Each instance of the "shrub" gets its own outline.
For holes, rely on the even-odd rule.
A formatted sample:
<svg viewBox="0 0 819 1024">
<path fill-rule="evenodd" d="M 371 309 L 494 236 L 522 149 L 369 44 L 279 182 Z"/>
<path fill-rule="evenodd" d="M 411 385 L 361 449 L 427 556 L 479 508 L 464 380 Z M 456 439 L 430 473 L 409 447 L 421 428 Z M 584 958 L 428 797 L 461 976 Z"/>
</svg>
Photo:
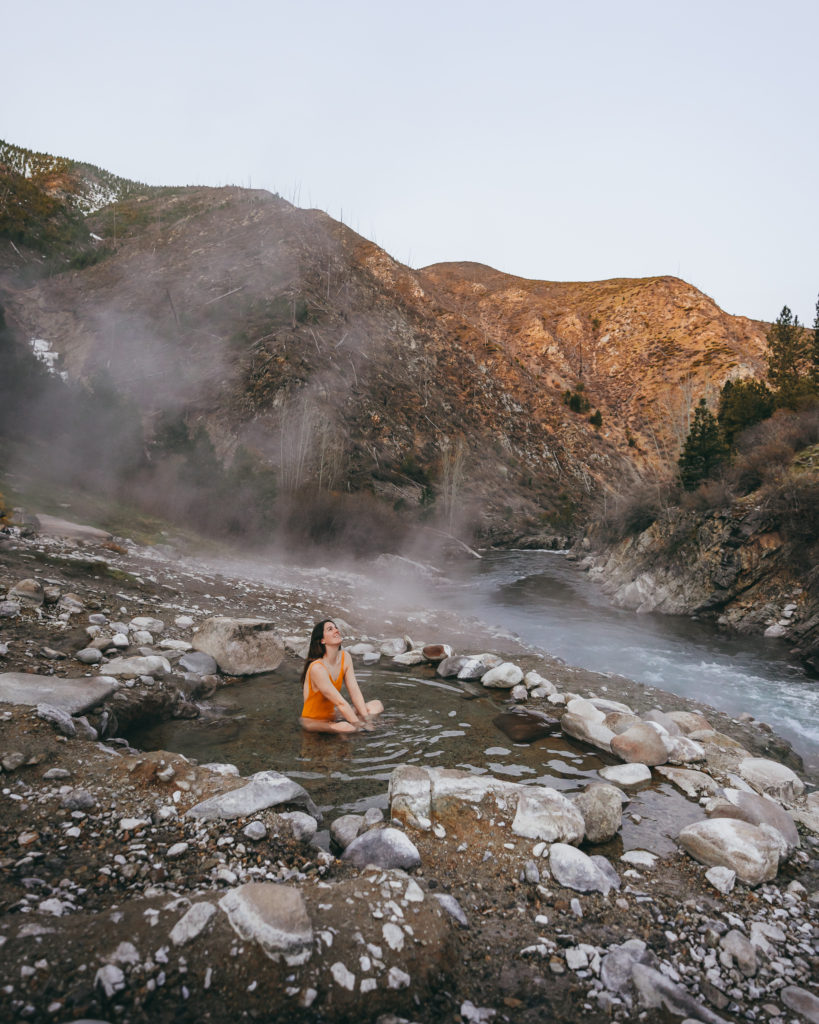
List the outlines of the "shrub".
<svg viewBox="0 0 819 1024">
<path fill-rule="evenodd" d="M 616 542 L 630 536 L 634 536 L 649 528 L 677 499 L 678 493 L 676 486 L 668 482 L 640 483 L 626 492 L 614 495 L 607 503 L 601 519 L 601 530 L 604 538 L 609 542 Z"/>
</svg>

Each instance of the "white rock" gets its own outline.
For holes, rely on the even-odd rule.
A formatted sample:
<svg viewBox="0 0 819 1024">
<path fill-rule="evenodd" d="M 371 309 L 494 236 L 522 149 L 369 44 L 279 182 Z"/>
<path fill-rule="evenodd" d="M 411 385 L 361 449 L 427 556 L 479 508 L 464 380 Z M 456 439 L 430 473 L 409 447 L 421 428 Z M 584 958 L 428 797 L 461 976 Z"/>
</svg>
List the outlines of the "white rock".
<svg viewBox="0 0 819 1024">
<path fill-rule="evenodd" d="M 165 626 L 163 621 L 157 618 L 146 616 L 140 616 L 132 618 L 128 624 L 130 629 L 134 631 L 145 630 L 158 635 L 164 632 Z"/>
<path fill-rule="evenodd" d="M 492 688 L 509 689 L 521 682 L 523 678 L 523 672 L 519 667 L 510 662 L 504 662 L 496 667 L 492 668 L 481 677 L 481 682 L 484 687 Z"/>
<path fill-rule="evenodd" d="M 551 842 L 579 843 L 583 838 L 585 827 L 583 815 L 573 803 L 561 793 L 550 787 L 530 786 L 521 788 L 515 817 L 512 823 L 512 830 L 516 835 Z"/>
<path fill-rule="evenodd" d="M 732 891 L 734 887 L 736 879 L 736 872 L 729 868 L 720 866 L 716 866 L 711 868 L 705 872 L 705 876 L 709 883 L 720 892 L 726 895 Z"/>
<path fill-rule="evenodd" d="M 646 868 L 653 868 L 658 858 L 655 854 L 649 852 L 644 850 L 631 850 L 624 853 L 619 860 L 634 866 Z"/>
<path fill-rule="evenodd" d="M 112 998 L 115 993 L 125 988 L 125 977 L 123 971 L 115 965 L 111 964 L 106 964 L 98 969 L 96 973 L 94 983 L 96 987 L 102 987 L 108 999 Z"/>
<path fill-rule="evenodd" d="M 309 842 L 314 836 L 318 828 L 318 824 L 315 818 L 303 812 L 295 811 L 291 812 L 284 812 L 279 816 L 289 824 L 294 838 L 299 841 L 304 842 Z"/>
<path fill-rule="evenodd" d="M 792 770 L 777 762 L 762 758 L 748 758 L 741 761 L 738 767 L 739 775 L 757 791 L 782 801 L 791 802 L 804 793 L 805 785 Z"/>
<path fill-rule="evenodd" d="M 779 848 L 772 838 L 759 828 L 744 821 L 725 818 L 714 818 L 709 820 L 696 822 L 684 827 L 677 838 L 685 850 L 696 859 L 709 866 L 723 866 L 732 869 L 743 882 L 752 885 L 771 880 L 776 876 L 779 860 Z"/>
<path fill-rule="evenodd" d="M 394 966 L 389 969 L 387 976 L 387 985 L 389 989 L 398 990 L 409 987 L 411 980 L 410 976 L 399 968 Z"/>
<path fill-rule="evenodd" d="M 150 821 L 142 818 L 121 818 L 118 824 L 119 831 L 133 832 L 146 827 L 150 825 Z"/>
<path fill-rule="evenodd" d="M 559 885 L 582 892 L 599 891 L 605 895 L 611 890 L 611 882 L 587 855 L 574 847 L 561 843 L 555 843 L 551 846 L 549 862 L 552 875 Z"/>
<path fill-rule="evenodd" d="M 282 954 L 288 964 L 305 963 L 310 956 L 313 938 L 312 928 L 303 897 L 299 890 L 292 887 L 271 883 L 251 882 L 232 889 L 219 901 L 219 905 L 228 916 L 231 926 L 243 939 L 256 941 L 272 959 Z"/>
<path fill-rule="evenodd" d="M 355 976 L 342 962 L 338 961 L 332 965 L 330 969 L 333 979 L 339 986 L 353 992 L 355 986 Z"/>
<path fill-rule="evenodd" d="M 520 683 L 512 688 L 510 695 L 511 699 L 519 703 L 528 700 L 529 692 L 525 686 Z"/>
<path fill-rule="evenodd" d="M 105 667 L 106 674 L 117 678 L 135 678 L 142 675 L 157 676 L 167 675 L 171 673 L 171 667 L 166 658 L 158 655 L 150 655 L 142 657 L 112 659 Z"/>
<path fill-rule="evenodd" d="M 184 855 L 189 850 L 189 844 L 186 842 L 177 842 L 170 847 L 167 851 L 166 856 L 169 859 L 175 859 Z"/>
<path fill-rule="evenodd" d="M 524 676 L 524 683 L 529 691 L 537 689 L 541 691 L 541 696 L 546 697 L 557 692 L 553 683 L 543 677 L 537 671 L 529 671 Z"/>
<path fill-rule="evenodd" d="M 591 722 L 599 724 L 603 722 L 606 716 L 604 712 L 595 707 L 590 701 L 580 697 L 575 697 L 566 704 L 566 710 L 570 713 Z"/>
<path fill-rule="evenodd" d="M 609 766 L 598 769 L 598 774 L 607 781 L 623 789 L 627 789 L 645 784 L 651 780 L 651 771 L 646 765 L 636 762 L 626 764 Z"/>
<path fill-rule="evenodd" d="M 199 902 L 192 905 L 174 926 L 170 933 L 170 940 L 176 946 L 183 945 L 199 936 L 206 927 L 216 912 L 216 907 L 208 902 Z"/>
<path fill-rule="evenodd" d="M 191 616 L 183 615 L 179 615 L 174 619 L 174 623 L 178 628 L 183 629 L 189 628 L 193 626 L 194 620 Z"/>
</svg>

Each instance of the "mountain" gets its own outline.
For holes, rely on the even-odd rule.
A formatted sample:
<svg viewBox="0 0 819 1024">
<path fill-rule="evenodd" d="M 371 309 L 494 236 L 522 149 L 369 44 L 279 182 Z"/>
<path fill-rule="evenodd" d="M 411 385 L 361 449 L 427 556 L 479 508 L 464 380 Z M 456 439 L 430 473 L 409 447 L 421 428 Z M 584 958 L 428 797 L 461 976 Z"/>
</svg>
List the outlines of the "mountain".
<svg viewBox="0 0 819 1024">
<path fill-rule="evenodd" d="M 74 388 L 74 407 L 94 406 L 99 424 L 111 424 L 108 447 L 90 446 L 106 480 L 123 474 L 139 500 L 171 512 L 201 506 L 189 497 L 175 505 L 167 496 L 179 486 L 214 490 L 242 531 L 245 509 L 266 493 L 302 517 L 306 502 L 321 505 L 319 534 L 344 507 L 346 520 L 379 510 L 397 522 L 421 522 L 495 543 L 540 543 L 572 533 L 601 494 L 654 474 L 676 456 L 694 404 L 730 379 L 761 372 L 767 325 L 727 314 L 694 286 L 672 277 L 569 283 L 523 280 L 477 264 L 447 262 L 415 271 L 321 211 L 300 209 L 271 193 L 239 188 L 149 188 L 93 168 L 0 144 L 0 296 L 10 341 L 18 355 L 32 347 Z M 13 418 L 18 440 L 45 415 L 34 399 Z M 71 460 L 87 469 L 86 440 L 94 425 L 86 423 L 70 440 Z M 128 419 L 128 456 L 119 456 L 117 432 Z"/>
</svg>

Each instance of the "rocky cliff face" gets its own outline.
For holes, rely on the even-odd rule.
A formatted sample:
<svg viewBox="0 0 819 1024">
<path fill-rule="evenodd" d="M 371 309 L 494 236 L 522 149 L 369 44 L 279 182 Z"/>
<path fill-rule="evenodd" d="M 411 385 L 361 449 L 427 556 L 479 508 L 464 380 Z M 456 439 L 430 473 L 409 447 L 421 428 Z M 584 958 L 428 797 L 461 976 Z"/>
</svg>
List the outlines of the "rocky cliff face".
<svg viewBox="0 0 819 1024">
<path fill-rule="evenodd" d="M 763 325 L 726 314 L 694 287 L 672 277 L 576 284 L 527 281 L 475 264 L 445 264 L 414 271 L 320 211 L 302 210 L 269 193 L 233 188 L 143 189 L 130 185 L 85 219 L 97 247 L 94 257 L 47 277 L 32 271 L 33 255 L 20 245 L 3 253 L 0 299 L 18 342 L 45 341 L 70 380 L 92 380 L 102 375 L 139 407 L 148 443 L 159 426 L 174 418 L 204 431 L 227 466 L 242 452 L 275 472 L 280 492 L 303 488 L 368 490 L 410 517 L 433 511 L 447 527 L 474 528 L 480 538 L 501 544 L 566 536 L 600 490 L 621 485 L 675 456 L 695 400 L 727 379 L 759 371 L 764 347 Z M 563 399 L 573 390 L 589 408 L 573 413 Z M 599 409 L 602 425 L 588 422 Z"/>
</svg>

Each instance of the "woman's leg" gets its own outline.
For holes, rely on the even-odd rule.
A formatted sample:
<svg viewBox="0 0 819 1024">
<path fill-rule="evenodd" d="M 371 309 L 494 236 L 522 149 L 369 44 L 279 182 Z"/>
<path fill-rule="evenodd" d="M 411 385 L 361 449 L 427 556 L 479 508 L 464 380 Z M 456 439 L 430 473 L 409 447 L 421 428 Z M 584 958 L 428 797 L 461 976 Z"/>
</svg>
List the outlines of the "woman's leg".
<svg viewBox="0 0 819 1024">
<path fill-rule="evenodd" d="M 334 721 L 301 717 L 300 724 L 305 731 L 316 732 L 341 733 L 348 733 L 357 731 L 356 726 L 343 720 L 339 721 Z"/>
</svg>

